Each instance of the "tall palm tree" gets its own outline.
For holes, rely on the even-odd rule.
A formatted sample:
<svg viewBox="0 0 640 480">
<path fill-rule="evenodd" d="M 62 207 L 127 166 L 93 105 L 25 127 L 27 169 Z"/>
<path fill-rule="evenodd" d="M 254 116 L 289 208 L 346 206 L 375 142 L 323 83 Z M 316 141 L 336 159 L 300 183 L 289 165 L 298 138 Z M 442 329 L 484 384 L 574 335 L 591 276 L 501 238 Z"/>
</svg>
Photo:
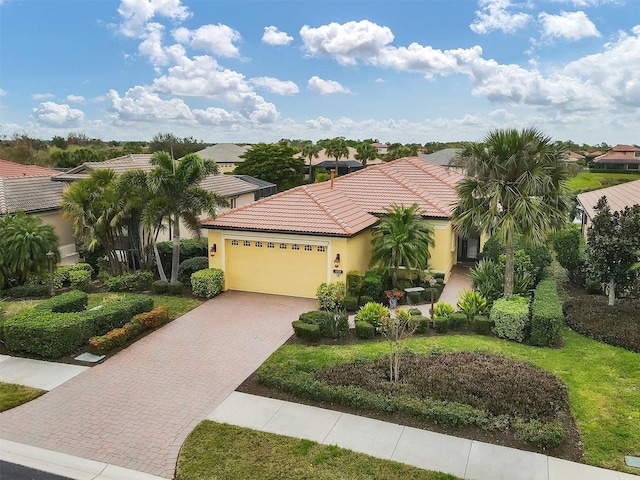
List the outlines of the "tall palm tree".
<svg viewBox="0 0 640 480">
<path fill-rule="evenodd" d="M 356 147 L 357 151 L 355 158 L 361 162 L 363 167 L 366 167 L 368 161 L 376 159 L 378 155 L 377 149 L 370 143 L 366 142 L 362 142 Z"/>
<path fill-rule="evenodd" d="M 206 176 L 218 173 L 218 167 L 213 161 L 203 159 L 195 154 L 188 154 L 178 161 L 174 161 L 167 152 L 155 152 L 150 161 L 155 167 L 148 175 L 148 181 L 150 189 L 154 196 L 159 198 L 158 203 L 154 203 L 149 206 L 156 209 L 155 218 L 169 218 L 173 236 L 172 266 L 171 281 L 177 281 L 180 249 L 180 227 L 181 221 L 199 238 L 201 226 L 198 216 L 205 212 L 213 217 L 216 213 L 217 207 L 226 205 L 226 201 L 221 197 L 202 188 L 198 185 Z"/>
<path fill-rule="evenodd" d="M 338 171 L 339 159 L 344 157 L 348 157 L 349 153 L 348 146 L 344 137 L 336 137 L 326 142 L 325 151 L 327 156 L 335 158 L 335 169 L 337 175 Z"/>
<path fill-rule="evenodd" d="M 507 299 L 512 296 L 514 283 L 514 239 L 517 234 L 521 235 L 524 242 L 530 244 L 539 244 L 547 240 L 549 234 L 567 224 L 569 207 L 566 186 L 566 174 L 560 162 L 563 153 L 550 139 L 535 128 L 529 128 L 519 131 L 515 129 L 495 130 L 488 133 L 483 142 L 467 144 L 463 150 L 462 157 L 469 176 L 457 185 L 458 203 L 453 212 L 452 219 L 456 232 L 462 236 L 471 236 L 480 232 L 498 236 L 505 246 L 505 272 L 504 295 Z"/>
<path fill-rule="evenodd" d="M 302 146 L 301 153 L 302 156 L 309 159 L 309 175 L 311 175 L 311 166 L 313 158 L 318 158 L 320 152 L 322 148 L 319 144 L 315 144 L 311 141 L 305 141 Z"/>
<path fill-rule="evenodd" d="M 372 250 L 371 264 L 387 270 L 392 271 L 392 283 L 395 288 L 397 284 L 399 269 L 403 266 L 410 272 L 427 270 L 430 257 L 429 249 L 435 246 L 433 227 L 421 215 L 418 204 L 414 204 L 409 207 L 404 207 L 400 205 L 393 205 L 386 209 L 386 213 L 381 219 L 379 223 L 373 227 Z"/>
</svg>

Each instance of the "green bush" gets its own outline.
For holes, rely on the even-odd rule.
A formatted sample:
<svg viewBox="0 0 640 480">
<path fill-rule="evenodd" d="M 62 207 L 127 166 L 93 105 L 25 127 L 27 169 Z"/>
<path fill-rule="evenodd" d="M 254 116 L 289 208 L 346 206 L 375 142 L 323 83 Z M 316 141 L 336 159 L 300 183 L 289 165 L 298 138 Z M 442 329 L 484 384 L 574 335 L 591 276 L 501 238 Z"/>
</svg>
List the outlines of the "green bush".
<svg viewBox="0 0 640 480">
<path fill-rule="evenodd" d="M 299 316 L 298 320 L 302 322 L 319 326 L 321 335 L 324 336 L 328 336 L 328 327 L 329 323 L 333 320 L 333 312 L 326 311 L 322 310 L 316 310 L 303 313 Z"/>
<path fill-rule="evenodd" d="M 357 314 L 355 316 L 355 321 L 363 321 L 368 323 L 373 326 L 376 331 L 381 328 L 383 319 L 390 316 L 390 312 L 388 308 L 381 304 L 371 302 L 373 303 L 368 303 L 361 307 Z"/>
<path fill-rule="evenodd" d="M 344 308 L 349 312 L 353 312 L 357 311 L 358 307 L 358 298 L 354 296 L 346 296 L 344 300 Z"/>
<path fill-rule="evenodd" d="M 375 330 L 374 326 L 369 323 L 365 321 L 355 321 L 355 334 L 357 338 L 364 339 L 370 339 L 375 337 Z"/>
<path fill-rule="evenodd" d="M 111 292 L 129 292 L 142 291 L 148 289 L 153 281 L 154 276 L 152 272 L 144 271 L 140 271 L 136 272 L 115 276 L 110 276 L 105 279 L 104 284 L 106 289 Z"/>
<path fill-rule="evenodd" d="M 169 288 L 169 282 L 165 280 L 157 280 L 152 283 L 152 289 L 153 293 L 160 295 L 166 294 L 168 292 Z"/>
<path fill-rule="evenodd" d="M 439 333 L 445 333 L 448 331 L 449 327 L 449 320 L 447 316 L 435 316 L 433 320 L 433 323 L 435 331 Z"/>
<path fill-rule="evenodd" d="M 207 269 L 198 271 L 192 274 L 191 279 L 191 283 L 193 294 L 200 297 L 209 299 L 214 297 L 221 293 L 224 287 L 224 273 L 222 270 L 214 268 Z"/>
<path fill-rule="evenodd" d="M 363 284 L 363 276 L 357 271 L 349 271 L 346 275 L 346 283 L 347 295 L 354 297 L 359 297 L 361 288 Z"/>
<path fill-rule="evenodd" d="M 494 326 L 494 322 L 487 317 L 488 316 L 482 315 L 475 315 L 473 322 L 473 327 L 475 332 L 482 335 L 490 335 Z"/>
<path fill-rule="evenodd" d="M 563 426 L 560 421 L 556 421 L 547 423 L 543 423 L 535 419 L 526 422 L 522 420 L 516 421 L 512 425 L 517 437 L 527 442 L 531 443 L 544 450 L 554 448 L 562 444 L 565 439 L 565 434 Z"/>
<path fill-rule="evenodd" d="M 414 322 L 417 322 L 417 325 L 416 332 L 421 333 L 426 333 L 428 329 L 430 324 L 430 320 L 429 317 L 427 317 L 420 315 L 413 315 L 414 319 Z"/>
<path fill-rule="evenodd" d="M 465 314 L 461 312 L 455 312 L 448 316 L 449 323 L 449 327 L 454 330 L 457 330 L 465 327 L 468 322 L 467 318 Z"/>
<path fill-rule="evenodd" d="M 454 308 L 450 304 L 443 302 L 438 302 L 434 305 L 434 309 L 433 314 L 435 316 L 443 317 L 447 317 L 453 313 L 454 312 Z"/>
<path fill-rule="evenodd" d="M 176 281 L 174 282 L 170 282 L 168 285 L 168 291 L 169 295 L 181 295 L 183 292 L 184 286 L 182 282 L 180 281 Z"/>
<path fill-rule="evenodd" d="M 421 300 L 421 292 L 408 292 L 407 294 L 407 298 L 410 304 L 415 305 L 419 304 Z"/>
<path fill-rule="evenodd" d="M 374 301 L 373 297 L 366 295 L 362 295 L 360 298 L 359 302 L 359 306 L 362 306 L 368 303 L 373 303 Z"/>
<path fill-rule="evenodd" d="M 475 316 L 479 314 L 484 314 L 488 311 L 487 304 L 487 300 L 478 292 L 470 290 L 463 290 L 460 295 L 457 305 L 457 309 L 465 315 L 468 321 L 472 321 Z"/>
<path fill-rule="evenodd" d="M 364 296 L 370 297 L 374 301 L 382 299 L 384 290 L 384 284 L 383 280 L 382 275 L 375 271 L 367 271 L 364 276 L 360 293 L 361 297 Z"/>
<path fill-rule="evenodd" d="M 564 320 L 562 305 L 558 296 L 556 279 L 551 273 L 547 273 L 545 277 L 539 283 L 534 292 L 534 296 L 531 307 L 531 326 L 530 343 L 537 346 L 550 346 L 556 343 L 559 337 Z"/>
<path fill-rule="evenodd" d="M 50 295 L 50 289 L 49 285 L 33 284 L 24 284 L 26 285 L 17 286 L 4 290 L 0 290 L 0 297 L 16 298 L 35 298 L 46 297 Z"/>
<path fill-rule="evenodd" d="M 35 309 L 39 311 L 50 311 L 56 313 L 79 312 L 85 310 L 88 304 L 88 295 L 84 292 L 73 290 L 53 297 L 37 305 Z"/>
<path fill-rule="evenodd" d="M 145 295 L 131 295 L 116 302 L 109 303 L 89 310 L 84 312 L 83 316 L 91 326 L 92 332 L 90 336 L 101 335 L 116 328 L 120 328 L 135 316 L 135 315 L 150 311 L 153 307 L 153 298 Z"/>
<path fill-rule="evenodd" d="M 33 353 L 46 358 L 59 358 L 73 351 L 84 343 L 92 334 L 91 328 L 80 313 L 55 313 L 50 311 L 34 309 L 29 309 L 4 322 L 4 335 L 7 346 L 11 351 Z"/>
<path fill-rule="evenodd" d="M 295 335 L 300 338 L 304 339 L 311 342 L 315 342 L 319 341 L 322 336 L 319 325 L 315 324 L 307 323 L 297 320 L 292 322 L 292 326 L 294 330 Z"/>
<path fill-rule="evenodd" d="M 441 287 L 436 286 L 431 288 L 427 283 L 423 292 L 421 292 L 421 299 L 425 302 L 431 302 L 433 297 L 434 303 L 437 302 L 439 297 L 441 293 Z"/>
<path fill-rule="evenodd" d="M 529 322 L 529 299 L 518 296 L 514 296 L 509 299 L 500 298 L 494 304 L 490 314 L 490 318 L 494 324 L 494 330 L 497 336 L 507 339 L 521 342 L 525 339 Z"/>
<path fill-rule="evenodd" d="M 178 280 L 184 284 L 190 285 L 191 275 L 197 271 L 203 270 L 209 268 L 209 259 L 205 256 L 200 257 L 195 257 L 184 260 L 179 266 L 178 273 Z"/>
<path fill-rule="evenodd" d="M 422 315 L 422 311 L 420 309 L 413 307 L 408 310 L 408 311 L 410 315 L 415 316 L 420 316 Z"/>
<path fill-rule="evenodd" d="M 86 291 L 90 289 L 91 285 L 91 280 L 92 272 L 85 270 L 73 270 L 68 273 L 69 281 L 71 288 L 79 290 Z"/>
<path fill-rule="evenodd" d="M 343 308 L 343 303 L 346 296 L 346 287 L 344 282 L 336 282 L 334 283 L 323 283 L 318 287 L 316 292 L 317 304 L 321 310 L 333 311 L 336 309 Z"/>
<path fill-rule="evenodd" d="M 207 238 L 203 238 L 199 239 L 183 239 L 180 243 L 180 250 L 179 263 L 181 263 L 188 259 L 196 257 L 207 257 L 208 253 L 208 242 Z M 172 241 L 167 241 L 163 242 L 157 243 L 158 252 L 165 272 L 168 274 L 171 270 L 173 243 Z"/>
<path fill-rule="evenodd" d="M 54 273 L 54 285 L 56 289 L 59 289 L 67 286 L 71 286 L 82 290 L 78 284 L 89 284 L 91 280 L 91 277 L 94 272 L 93 267 L 87 263 L 78 263 L 76 264 L 57 267 Z"/>
</svg>

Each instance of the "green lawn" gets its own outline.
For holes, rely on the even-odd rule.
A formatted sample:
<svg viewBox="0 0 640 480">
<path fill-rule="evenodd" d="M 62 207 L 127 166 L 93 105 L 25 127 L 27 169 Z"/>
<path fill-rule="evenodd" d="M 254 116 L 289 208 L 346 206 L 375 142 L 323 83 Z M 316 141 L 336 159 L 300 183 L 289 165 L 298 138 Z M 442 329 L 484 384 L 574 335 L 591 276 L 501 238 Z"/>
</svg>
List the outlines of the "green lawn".
<svg viewBox="0 0 640 480">
<path fill-rule="evenodd" d="M 568 185 L 570 190 L 575 194 L 607 187 L 631 181 L 640 179 L 640 173 L 636 174 L 604 173 L 594 173 L 584 171 L 569 180 Z"/>
<path fill-rule="evenodd" d="M 567 384 L 571 409 L 579 427 L 584 445 L 586 462 L 601 467 L 637 473 L 624 465 L 624 455 L 640 456 L 640 363 L 640 355 L 623 349 L 599 343 L 566 329 L 563 333 L 565 347 L 556 349 L 536 348 L 495 338 L 470 335 L 455 335 L 410 338 L 407 342 L 407 347 L 416 353 L 430 354 L 434 349 L 445 351 L 463 350 L 504 355 L 515 359 L 526 361 L 555 374 Z M 387 352 L 388 347 L 385 341 L 344 346 L 326 346 L 308 347 L 301 345 L 286 345 L 277 350 L 265 363 L 282 363 L 306 371 L 361 358 L 372 359 Z"/>
<path fill-rule="evenodd" d="M 46 391 L 30 387 L 19 385 L 0 382 L 0 412 L 10 409 L 32 400 L 45 393 Z"/>
<path fill-rule="evenodd" d="M 454 476 L 424 470 L 387 460 L 379 459 L 333 446 L 325 446 L 312 441 L 271 434 L 205 420 L 196 427 L 183 445 L 177 463 L 176 480 L 241 479 L 279 480 L 288 478 L 297 479 L 329 480 L 336 479 L 426 480 L 457 480 Z"/>
</svg>

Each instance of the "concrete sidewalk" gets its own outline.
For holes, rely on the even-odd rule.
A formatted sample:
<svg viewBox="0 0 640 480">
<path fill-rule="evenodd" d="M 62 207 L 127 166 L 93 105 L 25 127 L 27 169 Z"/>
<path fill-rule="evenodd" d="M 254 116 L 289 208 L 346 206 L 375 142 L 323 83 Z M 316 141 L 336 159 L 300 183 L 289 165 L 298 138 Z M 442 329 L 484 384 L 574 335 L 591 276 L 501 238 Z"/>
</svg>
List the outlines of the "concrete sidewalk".
<svg viewBox="0 0 640 480">
<path fill-rule="evenodd" d="M 441 434 L 330 410 L 237 392 L 233 392 L 206 418 L 221 423 L 227 423 L 262 431 L 315 441 L 323 444 L 334 445 L 380 458 L 392 460 L 422 468 L 451 474 L 464 479 L 475 480 L 639 480 L 638 476 L 585 465 L 539 454 Z"/>
<path fill-rule="evenodd" d="M 0 355 L 0 381 L 7 383 L 17 384 L 49 391 L 61 385 L 90 368 L 89 367 L 37 360 L 5 355 Z"/>
</svg>

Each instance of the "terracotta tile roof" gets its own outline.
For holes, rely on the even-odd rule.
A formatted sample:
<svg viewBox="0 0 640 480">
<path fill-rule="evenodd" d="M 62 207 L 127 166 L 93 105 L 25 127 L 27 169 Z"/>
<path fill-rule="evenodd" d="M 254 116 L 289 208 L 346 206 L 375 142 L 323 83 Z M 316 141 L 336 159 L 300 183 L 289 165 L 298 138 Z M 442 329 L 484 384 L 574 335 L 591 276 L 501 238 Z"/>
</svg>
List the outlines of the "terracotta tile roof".
<svg viewBox="0 0 640 480">
<path fill-rule="evenodd" d="M 393 204 L 409 206 L 416 202 L 421 209 L 424 216 L 436 218 L 449 218 L 457 201 L 456 185 L 466 177 L 450 169 L 424 160 L 417 157 L 408 157 L 372 166 L 344 176 L 335 179 L 335 186 L 341 190 L 357 204 L 367 212 L 375 214 L 385 214 L 385 208 Z"/>
<path fill-rule="evenodd" d="M 262 231 L 305 234 L 316 234 L 349 237 L 376 223 L 377 219 L 360 208 L 338 189 L 330 187 L 329 182 L 306 185 L 289 190 L 222 214 L 215 219 L 202 222 L 204 228 L 225 229 L 249 231 Z"/>
<path fill-rule="evenodd" d="M 385 208 L 393 204 L 408 206 L 417 203 L 425 216 L 433 218 L 449 218 L 457 199 L 456 186 L 465 176 L 413 156 L 370 167 L 335 179 L 333 188 L 329 182 L 298 187 L 223 214 L 215 219 L 203 222 L 204 228 L 258 231 L 278 231 L 296 233 L 350 236 L 374 224 L 379 214 L 385 213 Z"/>
<path fill-rule="evenodd" d="M 582 193 L 577 195 L 578 202 L 579 202 L 590 219 L 595 216 L 595 207 L 598 201 L 602 196 L 606 196 L 609 204 L 612 211 L 621 211 L 627 206 L 632 206 L 636 204 L 640 204 L 640 180 L 636 180 L 614 186 Z"/>
<path fill-rule="evenodd" d="M 5 160 L 0 159 L 0 178 L 19 177 L 33 175 L 54 175 L 58 173 L 57 171 L 47 168 L 35 165 L 24 165 Z"/>
<path fill-rule="evenodd" d="M 640 163 L 640 157 L 635 157 L 627 155 L 624 151 L 615 151 L 611 150 L 603 155 L 596 157 L 593 161 L 593 163 L 606 163 L 610 162 L 621 163 L 634 163 L 632 164 Z"/>
<path fill-rule="evenodd" d="M 640 148 L 632 145 L 627 145 L 619 144 L 615 146 L 611 149 L 611 150 L 615 152 L 631 152 L 640 151 Z"/>
</svg>

